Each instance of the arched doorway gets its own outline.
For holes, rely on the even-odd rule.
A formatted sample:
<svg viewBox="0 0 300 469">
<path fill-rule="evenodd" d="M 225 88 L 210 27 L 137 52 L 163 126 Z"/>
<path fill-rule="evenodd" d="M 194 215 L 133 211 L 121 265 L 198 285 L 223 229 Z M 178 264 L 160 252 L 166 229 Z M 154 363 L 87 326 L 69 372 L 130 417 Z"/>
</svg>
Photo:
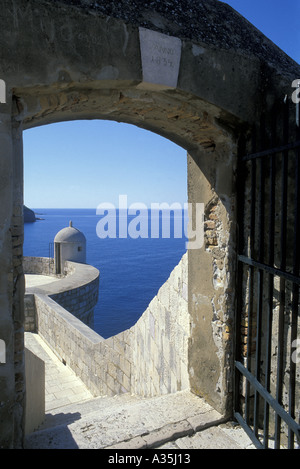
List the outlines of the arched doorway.
<svg viewBox="0 0 300 469">
<path fill-rule="evenodd" d="M 6 83 L 7 102 L 1 105 L 2 175 L 0 219 L 1 223 L 2 304 L 3 308 L 2 326 L 7 344 L 7 361 L 3 369 L 5 385 L 3 401 L 7 419 L 3 440 L 12 445 L 13 428 L 22 427 L 22 402 L 24 395 L 24 363 L 22 345 L 22 308 L 24 288 L 22 272 L 22 212 L 23 198 L 22 165 L 22 130 L 39 125 L 73 119 L 111 119 L 135 124 L 164 136 L 188 150 L 188 190 L 190 203 L 205 203 L 206 230 L 204 250 L 189 250 L 189 309 L 192 327 L 189 349 L 189 368 L 191 387 L 194 392 L 203 396 L 225 415 L 231 409 L 232 381 L 233 320 L 235 307 L 236 209 L 235 173 L 238 137 L 246 133 L 260 114 L 263 106 L 267 112 L 273 100 L 289 94 L 291 81 L 300 70 L 296 65 L 238 15 L 221 3 L 213 0 L 197 7 L 198 27 L 190 28 L 190 21 L 178 5 L 170 12 L 163 2 L 153 12 L 149 6 L 141 13 L 133 8 L 111 9 L 111 3 L 97 10 L 79 1 L 76 8 L 66 2 L 42 3 L 15 0 L 13 4 L 5 1 L 1 23 L 5 45 L 1 51 L 1 71 Z M 238 26 L 234 35 L 225 27 L 228 16 Z M 150 78 L 147 72 L 151 62 L 155 68 L 155 76 Z M 211 19 L 222 28 L 211 28 Z M 15 439 L 19 444 L 22 431 Z M 144 36 L 145 25 L 150 32 Z M 16 53 L 12 59 L 12 46 Z"/>
<path fill-rule="evenodd" d="M 43 221 L 24 225 L 23 256 L 54 257 L 59 258 L 58 245 L 51 245 L 58 231 L 72 220 L 75 227 L 83 232 L 87 240 L 87 262 L 100 270 L 100 288 L 98 302 L 94 311 L 94 330 L 106 339 L 133 326 L 140 317 L 186 251 L 186 217 L 184 207 L 187 202 L 187 158 L 186 151 L 164 138 L 133 125 L 100 120 L 79 120 L 36 127 L 23 132 L 24 156 L 24 202 L 34 210 Z M 112 205 L 112 214 L 109 220 L 99 206 Z M 124 216 L 119 217 L 119 210 L 125 210 Z M 165 216 L 162 224 L 162 210 Z"/>
</svg>

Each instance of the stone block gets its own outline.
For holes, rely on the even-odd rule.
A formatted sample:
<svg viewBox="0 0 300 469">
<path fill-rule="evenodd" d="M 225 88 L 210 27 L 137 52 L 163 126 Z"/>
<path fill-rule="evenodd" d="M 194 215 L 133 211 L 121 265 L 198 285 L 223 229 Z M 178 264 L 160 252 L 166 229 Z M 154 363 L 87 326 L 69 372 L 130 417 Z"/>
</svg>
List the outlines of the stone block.
<svg viewBox="0 0 300 469">
<path fill-rule="evenodd" d="M 149 84 L 156 85 L 160 85 L 159 88 L 176 88 L 178 79 L 181 54 L 181 41 L 179 38 L 168 36 L 164 34 L 143 28 L 139 28 L 140 41 L 143 76 L 143 82 Z M 138 87 L 143 88 L 142 83 Z"/>
<path fill-rule="evenodd" d="M 133 438 L 128 441 L 121 442 L 110 446 L 105 448 L 105 449 L 114 450 L 122 449 L 129 450 L 133 450 L 146 449 L 147 445 L 143 437 L 139 436 Z"/>
<path fill-rule="evenodd" d="M 43 421 L 45 417 L 45 363 L 38 357 L 29 350 L 25 348 L 26 359 L 25 364 L 26 362 L 26 407 L 25 430 L 26 434 L 30 433 L 37 429 L 38 427 Z"/>
<path fill-rule="evenodd" d="M 192 428 L 188 421 L 185 420 L 180 422 L 167 425 L 160 429 L 154 431 L 147 435 L 144 435 L 143 438 L 146 442 L 147 448 L 154 448 L 160 446 L 166 442 L 170 441 L 186 436 L 191 435 L 194 433 Z"/>
<path fill-rule="evenodd" d="M 177 315 L 178 309 L 179 295 L 178 291 L 171 287 L 169 290 L 169 309 L 173 317 L 176 317 Z"/>
</svg>

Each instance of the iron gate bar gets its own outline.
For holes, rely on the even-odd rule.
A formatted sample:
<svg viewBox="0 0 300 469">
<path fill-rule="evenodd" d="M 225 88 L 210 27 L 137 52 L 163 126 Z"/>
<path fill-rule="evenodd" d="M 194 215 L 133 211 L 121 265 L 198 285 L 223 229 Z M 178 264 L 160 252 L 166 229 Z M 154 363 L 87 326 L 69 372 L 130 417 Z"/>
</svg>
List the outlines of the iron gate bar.
<svg viewBox="0 0 300 469">
<path fill-rule="evenodd" d="M 270 392 L 271 354 L 272 331 L 273 311 L 274 279 L 274 275 L 270 273 L 268 275 L 268 304 L 266 334 L 266 347 L 265 386 L 268 392 Z M 270 160 L 270 183 L 269 204 L 270 208 L 269 219 L 269 232 L 270 236 L 269 247 L 269 254 L 268 259 L 269 265 L 274 265 L 274 246 L 275 238 L 274 234 L 275 230 L 275 158 L 273 154 Z M 265 400 L 264 411 L 264 448 L 268 449 L 269 433 L 269 419 L 270 413 L 269 404 Z M 274 130 L 271 134 L 274 135 Z"/>
<path fill-rule="evenodd" d="M 284 358 L 284 326 L 285 304 L 286 299 L 285 290 L 286 285 L 284 277 L 280 277 L 280 291 L 279 295 L 280 299 L 278 329 L 277 381 L 276 388 L 276 399 L 281 405 L 282 401 L 283 384 L 284 370 L 283 364 Z M 287 243 L 287 211 L 288 163 L 288 151 L 284 150 L 282 153 L 282 176 L 281 209 L 281 233 L 280 254 L 281 258 L 280 263 L 280 269 L 286 271 Z M 289 117 L 287 104 L 284 106 L 283 121 L 283 143 L 287 144 L 289 136 L 288 121 Z M 275 449 L 280 448 L 281 420 L 279 413 L 275 414 Z"/>
<path fill-rule="evenodd" d="M 263 304 L 263 291 L 264 273 L 262 269 L 258 269 L 257 274 L 257 305 L 256 328 L 256 353 L 255 376 L 257 381 L 260 381 L 261 371 L 261 350 L 262 344 L 261 339 Z M 259 166 L 259 194 L 258 227 L 258 240 L 259 238 L 258 255 L 259 261 L 262 262 L 264 253 L 264 230 L 265 208 L 265 199 L 264 195 L 265 177 L 264 159 L 261 159 Z M 255 389 L 254 398 L 254 432 L 257 437 L 258 434 L 259 404 L 259 393 Z M 264 148 L 265 144 L 265 123 L 262 117 L 260 125 L 261 133 L 260 143 Z"/>
<path fill-rule="evenodd" d="M 249 426 L 245 421 L 239 412 L 235 412 L 234 415 L 237 421 L 241 426 L 244 430 L 255 445 L 256 448 L 259 449 L 265 449 L 264 447 Z"/>
<path fill-rule="evenodd" d="M 292 348 L 294 340 L 297 340 L 297 322 L 299 298 L 299 288 L 293 283 L 292 294 L 292 306 L 291 329 L 290 363 L 290 377 L 289 400 L 289 412 L 292 418 L 295 419 L 295 411 L 296 403 L 295 399 L 296 389 L 296 360 L 292 360 L 293 352 Z M 298 242 L 300 231 L 300 218 L 299 214 L 300 202 L 300 164 L 299 160 L 300 156 L 300 150 L 295 151 L 295 162 L 296 166 L 295 171 L 296 176 L 295 187 L 295 192 L 294 225 L 294 243 L 295 253 L 293 263 L 293 271 L 294 275 L 299 275 L 300 259 L 300 251 Z M 289 428 L 288 435 L 289 448 L 294 448 L 294 439 L 292 433 Z M 300 134 L 300 128 L 298 127 L 297 133 Z"/>
<path fill-rule="evenodd" d="M 266 389 L 270 394 L 271 372 L 271 357 L 272 335 L 273 311 L 274 281 L 274 275 L 271 273 L 268 274 L 268 299 L 266 344 L 266 355 L 265 378 L 265 385 Z M 269 207 L 270 207 L 269 220 L 269 244 L 268 261 L 269 265 L 274 265 L 275 241 L 275 183 L 276 161 L 274 153 L 270 158 L 269 162 L 270 168 Z M 266 399 L 264 402 L 264 448 L 267 449 L 269 445 L 269 431 L 270 407 Z M 277 120 L 277 113 L 273 113 L 271 127 L 271 147 L 275 147 L 276 126 Z"/>
<path fill-rule="evenodd" d="M 259 139 L 260 152 L 256 148 L 256 132 L 252 131 L 252 154 L 244 154 L 245 145 L 239 149 L 238 170 L 238 229 L 237 284 L 238 290 L 237 303 L 235 377 L 235 417 L 250 437 L 257 448 L 269 448 L 269 420 L 271 407 L 275 413 L 275 448 L 280 448 L 281 422 L 287 424 L 288 447 L 293 449 L 296 437 L 300 443 L 300 425 L 295 421 L 296 398 L 296 361 L 292 359 L 293 341 L 297 336 L 297 328 L 299 300 L 299 287 L 300 247 L 298 243 L 300 231 L 300 127 L 293 143 L 289 143 L 289 105 L 285 103 L 279 105 L 283 112 L 283 135 L 278 135 L 277 124 L 277 112 L 271 115 L 271 149 L 265 150 L 265 124 L 261 118 Z M 295 152 L 296 158 L 295 174 L 296 178 L 294 206 L 294 252 L 292 269 L 287 268 L 287 225 L 288 205 L 288 163 L 291 149 Z M 270 393 L 271 369 L 272 331 L 274 318 L 273 309 L 275 276 L 279 277 L 279 301 L 277 358 L 276 399 Z M 281 169 L 282 178 L 281 183 L 281 217 L 280 258 L 279 267 L 275 267 L 275 198 L 277 181 L 274 175 Z M 246 200 L 245 185 L 247 178 L 246 162 L 251 162 L 251 186 L 249 243 L 246 256 L 244 250 L 246 246 L 244 228 L 245 204 Z M 254 370 L 251 370 L 252 335 L 253 301 L 257 294 L 256 327 L 256 342 Z M 269 231 L 267 249 L 264 253 L 264 229 L 266 200 L 265 199 L 265 181 L 269 181 L 269 190 L 268 201 Z M 267 330 L 264 335 L 265 383 L 261 384 L 262 370 L 260 366 L 263 340 L 261 332 L 262 318 L 266 312 Z M 259 409 L 259 401 L 263 399 L 263 445 L 258 437 L 258 419 L 261 415 Z M 288 413 L 283 406 L 283 381 L 289 376 Z M 292 282 L 292 309 L 286 310 L 286 281 Z M 285 317 L 287 313 L 291 319 L 289 329 L 290 346 L 285 342 Z M 241 342 L 242 313 L 244 315 L 247 338 L 245 344 Z M 284 365 L 285 352 L 287 354 L 290 347 L 290 368 L 286 371 Z M 250 408 L 250 391 L 251 387 L 254 391 L 254 408 Z M 244 277 L 246 278 L 248 291 L 248 302 L 245 296 Z M 267 301 L 266 309 L 262 301 L 266 287 Z M 277 167 L 276 160 L 282 158 L 282 168 Z M 276 141 L 279 137 L 283 145 L 276 146 Z M 266 180 L 265 171 L 268 162 L 268 180 Z M 243 415 L 239 410 L 244 400 Z M 258 239 L 258 250 L 253 242 Z M 268 275 L 268 288 L 264 283 Z M 254 276 L 256 277 L 257 287 L 254 286 Z M 245 393 L 240 394 L 242 384 Z M 259 165 L 255 164 L 259 158 Z M 258 198 L 256 193 L 258 188 Z"/>
<path fill-rule="evenodd" d="M 250 242 L 250 255 L 254 257 L 256 224 L 256 212 L 257 202 L 256 198 L 257 188 L 257 162 L 254 160 L 251 167 L 251 209 Z M 249 271 L 249 303 L 247 322 L 248 322 L 246 354 L 247 364 L 247 369 L 250 369 L 251 365 L 251 349 L 253 329 L 252 328 L 253 320 L 252 316 L 249 312 L 253 310 L 254 297 L 253 292 L 254 292 L 255 272 L 252 267 Z M 245 405 L 245 415 L 247 416 L 246 421 L 250 427 L 251 412 L 250 399 L 250 382 L 246 380 Z M 252 136 L 252 150 L 256 150 L 257 140 L 256 131 L 253 129 Z M 253 434 L 256 438 L 256 433 Z"/>
<path fill-rule="evenodd" d="M 298 277 L 291 273 L 287 272 L 284 271 L 278 268 L 270 266 L 264 263 L 259 262 L 253 259 L 243 255 L 238 255 L 238 261 L 253 267 L 257 267 L 257 268 L 274 275 L 280 277 L 284 278 L 284 279 L 300 285 L 300 277 Z"/>
<path fill-rule="evenodd" d="M 49 257 L 48 264 L 49 276 L 51 273 L 51 258 L 54 258 L 54 253 L 53 249 L 54 243 L 51 243 L 50 241 L 49 246 Z"/>
<path fill-rule="evenodd" d="M 253 374 L 246 369 L 242 363 L 235 361 L 235 367 L 239 370 L 241 374 L 247 378 L 251 384 L 258 392 L 268 403 L 275 411 L 285 422 L 291 429 L 295 434 L 298 439 L 300 439 L 300 426 L 283 408 L 277 401 L 261 384 L 254 376 Z"/>
<path fill-rule="evenodd" d="M 252 315 L 248 315 L 248 320 L 247 339 L 246 362 L 247 369 L 250 369 L 251 364 L 250 359 L 251 348 L 252 338 Z M 245 398 L 245 419 L 248 425 L 250 425 L 250 416 L 251 418 L 250 411 L 249 401 L 250 391 L 250 385 L 249 381 L 246 381 Z M 251 267 L 249 270 L 249 311 L 252 311 L 253 303 L 254 276 L 254 269 Z"/>
<path fill-rule="evenodd" d="M 256 160 L 253 160 L 251 168 L 251 208 L 250 231 L 250 254 L 254 255 L 255 244 L 256 216 L 255 217 L 257 202 L 256 204 L 257 181 L 257 164 Z M 251 351 L 252 335 L 253 331 L 252 326 L 253 319 L 251 314 L 249 312 L 253 310 L 254 293 L 254 281 L 255 273 L 253 268 L 249 268 L 249 301 L 248 315 L 247 322 L 248 320 L 247 338 L 246 357 L 247 369 L 250 369 L 251 365 Z M 250 382 L 246 380 L 245 399 L 245 416 L 247 424 L 250 425 L 251 412 L 250 405 Z M 253 129 L 252 136 L 252 150 L 256 149 L 257 142 L 256 141 L 256 133 Z M 256 436 L 254 432 L 255 438 Z"/>
<path fill-rule="evenodd" d="M 264 157 L 265 156 L 272 156 L 272 155 L 286 151 L 294 150 L 300 147 L 300 140 L 296 140 L 298 141 L 291 143 L 273 148 L 269 150 L 266 150 L 249 154 L 244 155 L 240 158 L 244 161 L 246 161 Z"/>
<path fill-rule="evenodd" d="M 243 251 L 244 241 L 245 237 L 244 232 L 243 203 L 243 197 L 237 197 L 237 209 L 239 222 L 237 225 L 237 234 L 238 252 Z M 234 371 L 233 376 L 234 380 L 233 387 L 234 391 L 233 396 L 233 407 L 234 411 L 240 410 L 240 376 L 237 369 L 234 365 L 234 359 L 233 362 L 233 367 Z M 235 357 L 240 357 L 241 351 L 241 314 L 236 314 L 235 327 L 234 342 Z M 242 194 L 244 190 L 245 170 L 245 166 L 240 164 L 239 159 L 237 165 L 237 190 L 238 194 Z M 244 264 L 240 262 L 237 262 L 237 292 L 243 291 L 243 274 Z M 241 294 L 236 297 L 237 302 L 236 307 L 236 312 L 240 313 L 242 311 L 243 303 L 243 295 Z M 239 148 L 239 154 L 245 154 L 245 139 L 243 134 L 238 142 Z M 241 424 L 246 432 L 248 433 L 248 425 L 243 421 Z M 245 419 L 247 423 L 247 405 L 245 408 Z M 248 383 L 247 381 L 246 386 L 247 388 Z M 240 415 L 238 411 L 238 415 Z"/>
</svg>

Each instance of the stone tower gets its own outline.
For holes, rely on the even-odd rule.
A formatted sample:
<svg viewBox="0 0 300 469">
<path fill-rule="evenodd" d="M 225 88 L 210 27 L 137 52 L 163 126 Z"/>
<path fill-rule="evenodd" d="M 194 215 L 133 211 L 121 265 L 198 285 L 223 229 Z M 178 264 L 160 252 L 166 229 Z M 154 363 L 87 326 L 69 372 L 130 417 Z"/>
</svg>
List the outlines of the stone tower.
<svg viewBox="0 0 300 469">
<path fill-rule="evenodd" d="M 55 268 L 56 274 L 64 273 L 64 267 L 65 261 L 71 261 L 81 263 L 86 263 L 86 239 L 82 232 L 72 226 L 72 221 L 70 221 L 68 227 L 64 228 L 58 232 L 54 239 L 54 252 Z"/>
</svg>

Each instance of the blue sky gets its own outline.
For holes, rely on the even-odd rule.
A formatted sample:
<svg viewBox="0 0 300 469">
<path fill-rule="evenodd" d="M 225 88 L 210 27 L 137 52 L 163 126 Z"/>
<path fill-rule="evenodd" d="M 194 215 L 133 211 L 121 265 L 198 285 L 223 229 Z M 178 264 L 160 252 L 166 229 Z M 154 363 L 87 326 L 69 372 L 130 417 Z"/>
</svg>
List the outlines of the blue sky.
<svg viewBox="0 0 300 469">
<path fill-rule="evenodd" d="M 135 202 L 140 202 L 150 206 L 151 202 L 179 202 L 183 204 L 186 200 L 186 151 L 158 135 L 131 125 L 106 121 L 93 120 L 85 121 L 65 122 L 41 127 L 24 132 L 24 203 L 31 208 L 96 208 L 101 203 L 108 202 L 118 206 L 119 195 L 128 195 L 128 206 Z"/>
<path fill-rule="evenodd" d="M 300 63 L 300 25 L 299 21 L 300 15 L 300 0 L 221 0 L 231 6 L 249 21 L 258 29 L 270 39 L 286 53 L 297 62 Z"/>
<path fill-rule="evenodd" d="M 100 203 L 109 202 L 118 206 L 118 194 L 127 194 L 129 203 L 140 202 L 150 206 L 151 202 L 183 203 L 187 201 L 186 151 L 169 141 L 155 134 L 127 124 L 96 120 L 59 123 L 24 131 L 24 203 L 31 208 L 96 208 Z M 225 1 L 245 17 L 291 57 L 300 64 L 300 0 L 229 0 Z"/>
</svg>

